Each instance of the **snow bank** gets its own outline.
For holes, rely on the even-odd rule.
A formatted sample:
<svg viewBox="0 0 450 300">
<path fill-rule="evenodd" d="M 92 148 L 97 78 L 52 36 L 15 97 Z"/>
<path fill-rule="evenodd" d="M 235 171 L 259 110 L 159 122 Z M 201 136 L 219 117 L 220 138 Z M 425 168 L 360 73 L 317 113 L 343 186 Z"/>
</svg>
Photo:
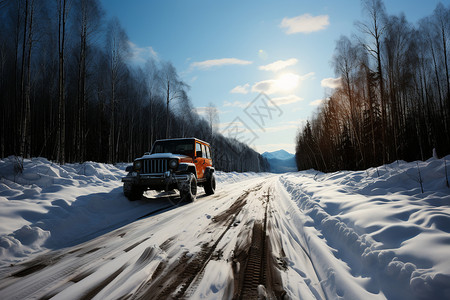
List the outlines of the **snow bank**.
<svg viewBox="0 0 450 300">
<path fill-rule="evenodd" d="M 332 247 L 335 255 L 348 264 L 352 270 L 352 274 L 364 277 L 369 276 L 378 278 L 388 298 L 395 298 L 407 295 L 426 298 L 433 297 L 450 297 L 450 220 L 450 191 L 446 186 L 444 160 L 432 159 L 425 162 L 396 162 L 389 165 L 357 172 L 338 172 L 325 174 L 311 170 L 282 176 L 280 180 L 302 212 L 311 218 L 310 225 L 318 230 Z M 403 283 L 407 290 L 398 289 Z M 421 192 L 420 182 L 422 182 L 424 193 Z"/>
<path fill-rule="evenodd" d="M 78 164 L 57 165 L 44 158 L 34 158 L 30 160 L 24 160 L 23 172 L 19 172 L 18 162 L 14 156 L 0 160 L 0 264 L 14 262 L 33 253 L 70 244 L 93 230 L 97 230 L 100 223 L 103 228 L 114 224 L 114 218 L 107 218 L 104 211 L 109 212 L 115 217 L 124 218 L 120 213 L 121 202 L 126 203 L 120 195 L 120 179 L 126 173 L 115 166 L 90 162 Z"/>
</svg>

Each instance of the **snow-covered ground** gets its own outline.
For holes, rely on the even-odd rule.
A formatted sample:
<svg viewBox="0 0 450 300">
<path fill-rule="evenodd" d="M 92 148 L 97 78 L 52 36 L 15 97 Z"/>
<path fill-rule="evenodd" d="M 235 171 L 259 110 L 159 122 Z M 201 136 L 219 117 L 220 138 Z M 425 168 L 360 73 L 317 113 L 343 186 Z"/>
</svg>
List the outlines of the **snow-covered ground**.
<svg viewBox="0 0 450 300">
<path fill-rule="evenodd" d="M 325 174 L 313 170 L 279 175 L 269 174 L 217 172 L 218 189 L 215 195 L 207 196 L 202 191 L 194 203 L 178 203 L 177 196 L 147 192 L 143 200 L 130 202 L 123 196 L 120 179 L 125 175 L 125 164 L 111 165 L 90 162 L 60 166 L 40 157 L 25 161 L 23 174 L 15 171 L 15 157 L 0 159 L 0 298 L 38 298 L 75 299 L 85 297 L 113 299 L 130 296 L 137 298 L 155 295 L 164 298 L 170 295 L 182 295 L 189 298 L 226 299 L 246 294 L 246 274 L 252 271 L 247 265 L 258 246 L 258 233 L 263 232 L 264 257 L 268 259 L 264 269 L 267 284 L 260 283 L 256 293 L 279 296 L 284 294 L 294 299 L 401 299 L 419 298 L 429 299 L 450 299 L 450 190 L 446 184 L 444 159 L 431 159 L 425 162 L 399 162 L 358 172 L 340 172 Z"/>
<path fill-rule="evenodd" d="M 10 157 L 0 161 L 0 266 L 5 264 L 16 263 L 31 255 L 49 249 L 56 249 L 73 245 L 82 242 L 135 220 L 149 211 L 173 206 L 169 199 L 134 202 L 130 202 L 123 196 L 121 178 L 126 175 L 125 168 L 127 164 L 110 165 L 91 162 L 87 162 L 80 164 L 67 164 L 62 166 L 51 162 L 44 158 L 36 158 L 24 161 L 24 173 L 15 172 L 16 158 Z M 234 172 L 226 173 L 218 171 L 217 184 L 237 182 L 262 175 L 254 173 L 238 173 Z M 158 194 L 150 190 L 145 196 L 155 198 Z"/>
<path fill-rule="evenodd" d="M 319 247 L 328 254 L 323 256 L 322 264 L 326 265 L 323 271 L 334 273 L 336 291 L 352 288 L 347 284 L 357 279 L 364 290 L 375 292 L 373 283 L 389 298 L 409 298 L 413 297 L 435 299 L 450 298 L 450 190 L 446 184 L 444 159 L 431 159 L 425 162 L 406 163 L 401 161 L 380 167 L 358 172 L 340 172 L 325 174 L 313 170 L 282 176 L 280 180 L 288 192 L 291 199 L 300 210 L 298 214 L 303 218 L 303 235 L 310 246 Z M 356 288 L 355 297 L 362 292 Z M 422 181 L 423 193 L 419 182 Z M 445 160 L 450 163 L 449 156 Z"/>
</svg>

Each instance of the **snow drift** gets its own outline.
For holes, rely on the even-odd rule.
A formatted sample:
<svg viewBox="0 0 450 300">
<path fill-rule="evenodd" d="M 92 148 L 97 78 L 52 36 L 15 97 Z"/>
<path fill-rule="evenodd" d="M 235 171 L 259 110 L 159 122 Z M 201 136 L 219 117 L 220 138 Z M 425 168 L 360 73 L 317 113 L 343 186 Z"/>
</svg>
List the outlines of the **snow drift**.
<svg viewBox="0 0 450 300">
<path fill-rule="evenodd" d="M 377 278 L 389 298 L 431 298 L 450 298 L 450 190 L 446 185 L 446 169 L 444 161 L 432 158 L 425 162 L 408 163 L 401 161 L 380 167 L 357 172 L 345 171 L 326 174 L 312 170 L 282 176 L 280 180 L 299 208 L 309 219 L 305 226 L 317 229 L 323 237 L 312 233 L 307 239 L 325 239 L 327 244 L 333 248 L 334 256 L 344 261 L 351 269 L 352 274 L 365 278 Z M 409 285 L 410 291 L 398 289 L 403 281 Z M 422 194 L 421 182 L 424 190 Z"/>
</svg>

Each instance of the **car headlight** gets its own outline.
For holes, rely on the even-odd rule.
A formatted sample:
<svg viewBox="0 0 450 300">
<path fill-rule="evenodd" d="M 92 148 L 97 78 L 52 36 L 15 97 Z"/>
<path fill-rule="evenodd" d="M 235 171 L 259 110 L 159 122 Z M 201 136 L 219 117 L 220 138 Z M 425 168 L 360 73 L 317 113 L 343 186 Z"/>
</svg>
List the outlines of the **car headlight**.
<svg viewBox="0 0 450 300">
<path fill-rule="evenodd" d="M 140 170 L 142 166 L 142 165 L 141 161 L 135 161 L 134 164 L 134 169 L 136 170 Z"/>
<path fill-rule="evenodd" d="M 169 166 L 171 169 L 175 169 L 177 168 L 179 163 L 178 159 L 173 159 L 169 160 Z"/>
</svg>

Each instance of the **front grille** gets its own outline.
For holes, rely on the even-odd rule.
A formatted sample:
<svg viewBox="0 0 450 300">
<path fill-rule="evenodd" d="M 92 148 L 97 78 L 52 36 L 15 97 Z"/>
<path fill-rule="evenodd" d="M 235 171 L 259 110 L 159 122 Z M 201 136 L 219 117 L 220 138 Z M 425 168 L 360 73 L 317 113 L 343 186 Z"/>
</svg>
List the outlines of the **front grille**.
<svg viewBox="0 0 450 300">
<path fill-rule="evenodd" d="M 162 173 L 166 172 L 168 169 L 168 159 L 144 159 L 146 160 L 142 160 L 142 172 L 143 174 Z"/>
</svg>

